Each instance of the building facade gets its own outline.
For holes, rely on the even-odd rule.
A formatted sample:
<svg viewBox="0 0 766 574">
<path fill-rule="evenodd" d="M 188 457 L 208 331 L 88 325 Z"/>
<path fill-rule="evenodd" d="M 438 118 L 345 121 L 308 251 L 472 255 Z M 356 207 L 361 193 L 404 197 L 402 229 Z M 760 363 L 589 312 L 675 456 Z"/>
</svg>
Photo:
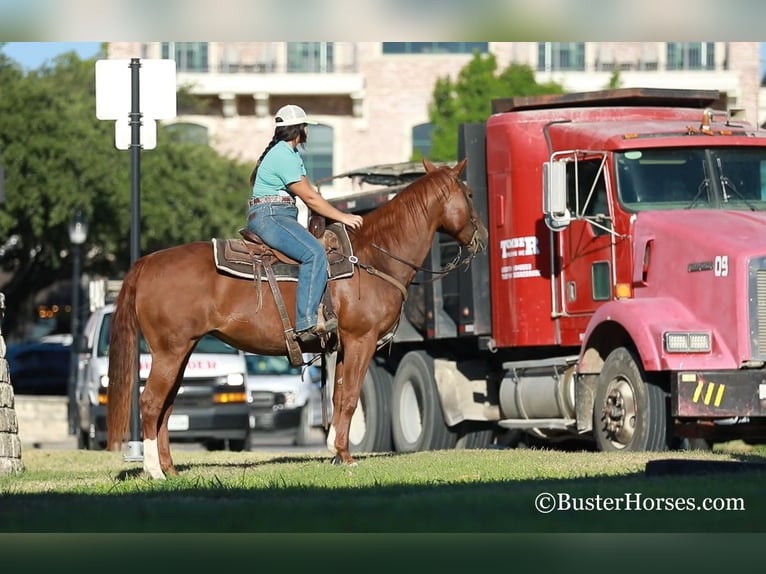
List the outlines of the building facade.
<svg viewBox="0 0 766 574">
<path fill-rule="evenodd" d="M 312 182 L 357 167 L 408 160 L 416 147 L 427 155 L 429 131 L 428 107 L 437 78 L 455 78 L 476 51 L 495 54 L 500 70 L 513 63 L 526 64 L 536 71 L 537 82 L 557 81 L 568 92 L 606 89 L 615 71 L 619 71 L 619 86 L 631 87 L 715 89 L 726 93 L 730 107 L 743 108 L 749 120 L 763 123 L 759 101 L 760 77 L 760 43 L 754 42 L 312 42 L 188 43 L 109 43 L 108 58 L 174 59 L 177 64 L 177 85 L 187 96 L 179 99 L 178 116 L 168 124 L 196 135 L 224 155 L 254 164 L 273 134 L 273 114 L 286 102 L 300 105 L 321 124 L 312 126 L 309 143 L 303 154 Z M 341 180 L 321 189 L 328 196 L 347 192 L 349 183 Z"/>
</svg>

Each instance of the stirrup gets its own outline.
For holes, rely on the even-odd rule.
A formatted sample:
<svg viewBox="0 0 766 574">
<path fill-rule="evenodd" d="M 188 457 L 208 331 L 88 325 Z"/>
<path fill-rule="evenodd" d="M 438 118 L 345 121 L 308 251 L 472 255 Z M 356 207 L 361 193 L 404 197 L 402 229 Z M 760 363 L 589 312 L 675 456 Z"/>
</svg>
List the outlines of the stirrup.
<svg viewBox="0 0 766 574">
<path fill-rule="evenodd" d="M 309 343 L 314 342 L 320 339 L 320 335 L 318 332 L 316 327 L 312 327 L 312 328 L 297 332 L 295 336 L 296 339 L 303 343 Z"/>
<path fill-rule="evenodd" d="M 333 314 L 327 317 L 325 315 L 324 308 L 324 304 L 320 304 L 318 309 L 317 318 L 317 325 L 315 329 L 318 334 L 324 334 L 334 332 L 337 330 L 338 324 L 337 317 Z"/>
</svg>

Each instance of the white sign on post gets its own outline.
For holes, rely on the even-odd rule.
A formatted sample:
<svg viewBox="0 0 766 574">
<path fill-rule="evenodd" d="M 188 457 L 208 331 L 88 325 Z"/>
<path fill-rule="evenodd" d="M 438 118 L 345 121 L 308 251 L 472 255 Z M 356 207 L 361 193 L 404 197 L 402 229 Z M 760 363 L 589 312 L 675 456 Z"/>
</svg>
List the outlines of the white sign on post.
<svg viewBox="0 0 766 574">
<path fill-rule="evenodd" d="M 144 149 L 153 149 L 156 145 L 156 120 L 176 118 L 176 64 L 174 60 L 166 59 L 140 60 L 139 77 L 139 110 L 142 122 L 141 131 L 141 144 Z M 96 61 L 96 117 L 102 120 L 116 120 L 115 131 L 115 141 L 117 149 L 128 149 L 131 143 L 130 113 L 132 112 L 132 71 L 130 67 L 131 59 L 107 59 Z"/>
<path fill-rule="evenodd" d="M 122 150 L 129 150 L 132 139 L 132 130 L 129 118 L 121 119 L 115 121 L 115 148 Z M 145 150 L 156 149 L 157 131 L 157 121 L 142 119 L 142 124 L 140 127 L 140 138 L 141 148 Z"/>
</svg>

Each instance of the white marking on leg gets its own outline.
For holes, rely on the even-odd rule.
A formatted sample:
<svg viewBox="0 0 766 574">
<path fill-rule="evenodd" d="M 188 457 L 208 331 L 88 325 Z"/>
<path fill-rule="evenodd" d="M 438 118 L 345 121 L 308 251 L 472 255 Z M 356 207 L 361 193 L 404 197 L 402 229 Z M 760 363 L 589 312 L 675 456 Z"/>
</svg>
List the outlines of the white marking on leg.
<svg viewBox="0 0 766 574">
<path fill-rule="evenodd" d="M 166 478 L 160 467 L 158 448 L 156 439 L 144 439 L 143 444 L 144 471 L 154 479 L 163 480 Z"/>
<path fill-rule="evenodd" d="M 327 436 L 326 445 L 329 451 L 333 454 L 337 454 L 337 451 L 335 447 L 335 438 L 336 434 L 334 425 L 331 425 Z"/>
</svg>

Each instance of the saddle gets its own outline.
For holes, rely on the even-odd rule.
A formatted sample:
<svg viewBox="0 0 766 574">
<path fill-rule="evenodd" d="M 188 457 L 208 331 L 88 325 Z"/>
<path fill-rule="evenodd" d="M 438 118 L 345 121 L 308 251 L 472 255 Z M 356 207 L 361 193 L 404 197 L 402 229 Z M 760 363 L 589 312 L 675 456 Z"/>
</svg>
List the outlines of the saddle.
<svg viewBox="0 0 766 574">
<path fill-rule="evenodd" d="M 282 295 L 277 283 L 283 281 L 298 281 L 299 262 L 265 244 L 260 237 L 244 227 L 238 231 L 241 239 L 212 238 L 215 265 L 220 272 L 254 281 L 257 294 L 257 310 L 262 306 L 262 281 L 268 281 L 282 320 L 290 362 L 295 366 L 303 365 L 302 354 L 286 311 Z M 324 217 L 312 216 L 308 227 L 314 236 L 324 245 L 328 261 L 328 281 L 353 276 L 353 251 L 345 226 L 337 222 L 325 227 Z M 320 308 L 320 322 L 334 315 L 329 289 L 326 288 Z M 330 335 L 322 335 L 321 341 L 324 348 Z"/>
</svg>

